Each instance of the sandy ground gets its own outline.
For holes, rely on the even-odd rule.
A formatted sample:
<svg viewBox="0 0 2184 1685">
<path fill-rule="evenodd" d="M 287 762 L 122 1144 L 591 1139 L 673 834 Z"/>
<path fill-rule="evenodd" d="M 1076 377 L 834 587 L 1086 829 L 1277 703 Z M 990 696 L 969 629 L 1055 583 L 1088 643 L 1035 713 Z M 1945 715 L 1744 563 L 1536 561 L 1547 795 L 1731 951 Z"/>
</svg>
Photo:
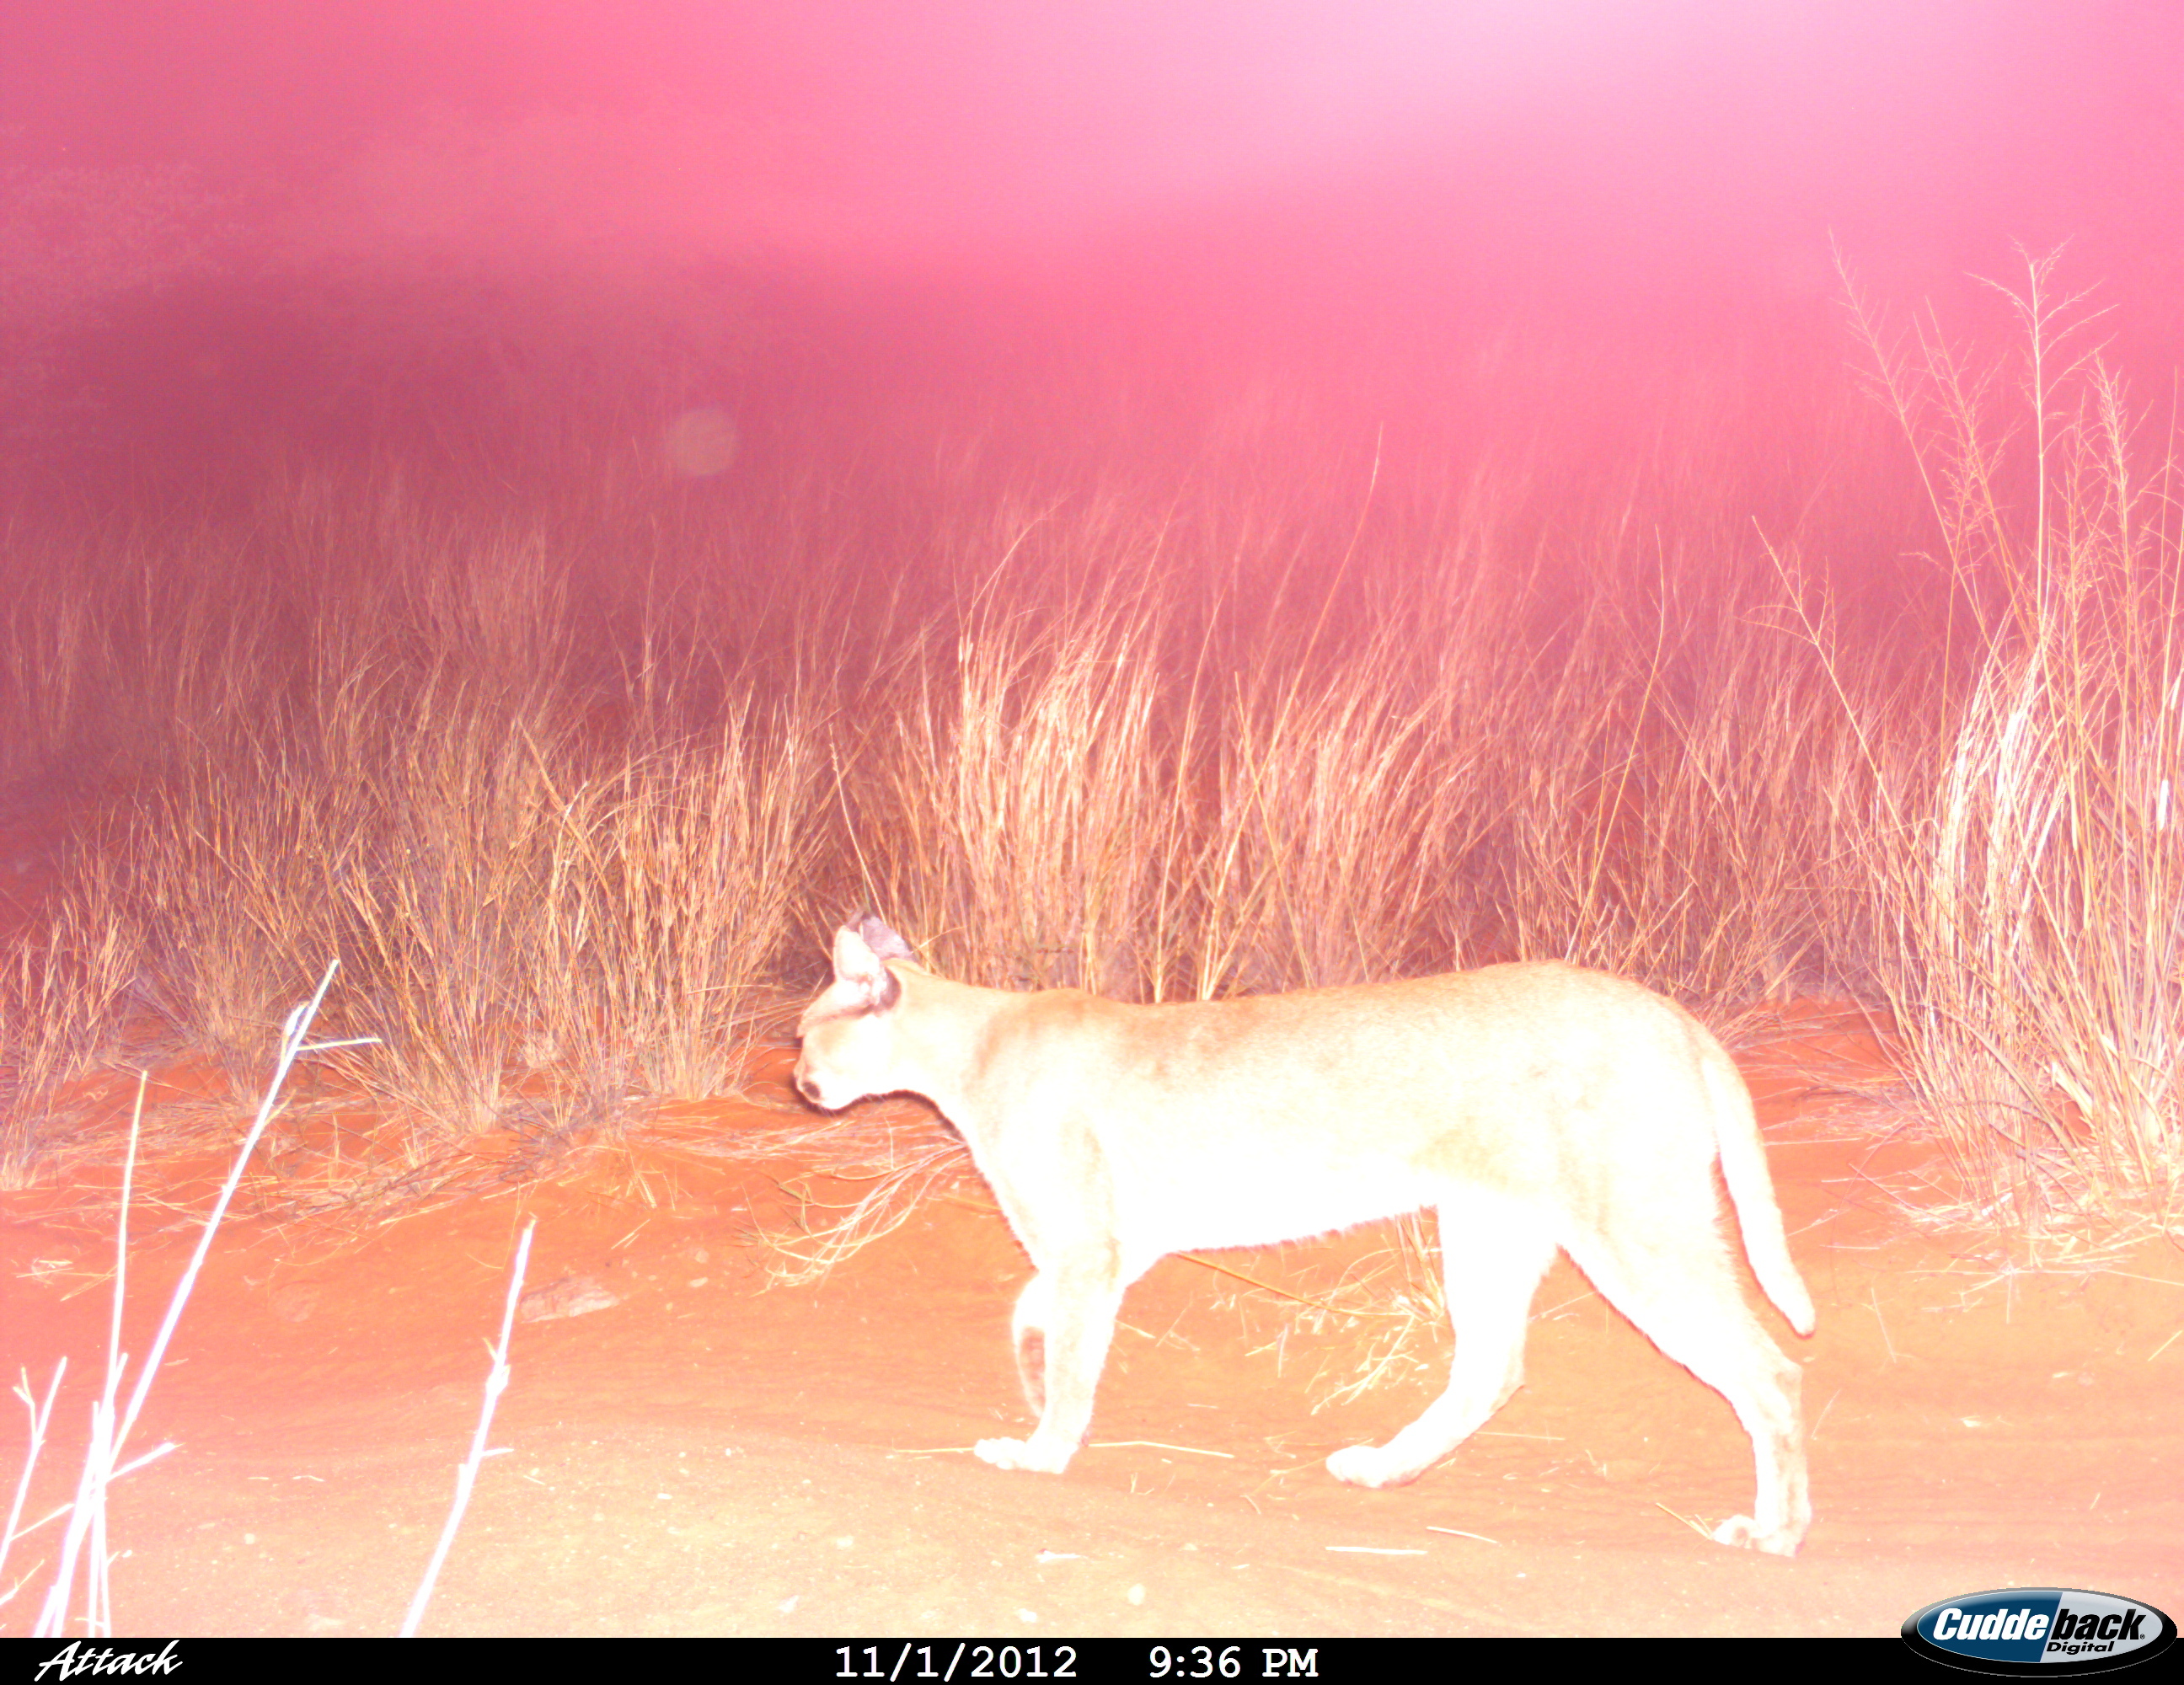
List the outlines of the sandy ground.
<svg viewBox="0 0 2184 1685">
<path fill-rule="evenodd" d="M 564 1172 L 400 1217 L 274 1222 L 248 1209 L 332 1162 L 299 1135 L 223 1230 L 137 1434 L 179 1449 L 125 1481 L 112 1502 L 118 1630 L 142 1635 L 383 1634 L 395 1631 L 433 1547 L 476 1418 L 517 1232 L 535 1216 L 532 1310 L 574 1312 L 520 1321 L 488 1460 L 425 1626 L 436 1633 L 1333 1637 L 1379 1634 L 1892 1634 L 1906 1614 L 1936 1598 L 2015 1583 L 2089 1587 L 2184 1610 L 2184 1257 L 2158 1242 L 2091 1274 L 2011 1275 L 1919 1236 L 1875 1187 L 1928 1155 L 1811 1096 L 1811 1076 L 1841 1066 L 1845 1038 L 1808 1036 L 1752 1063 L 1794 1249 L 1820 1310 L 1810 1342 L 1769 1325 L 1804 1363 L 1817 1523 L 1794 1561 L 1722 1549 L 1692 1529 L 1749 1507 L 1749 1446 L 1724 1403 L 1661 1356 L 1563 1263 L 1536 1299 L 1527 1385 L 1485 1432 L 1411 1488 L 1376 1493 L 1340 1487 L 1318 1465 L 1331 1449 L 1399 1426 L 1438 1384 L 1446 1339 L 1427 1340 L 1362 1399 L 1314 1410 L 1373 1352 L 1376 1326 L 1316 1316 L 1198 1262 L 1170 1259 L 1131 1293 L 1088 1451 L 1059 1479 L 984 1467 L 967 1446 L 1021 1422 L 1006 1322 L 1027 1265 L 971 1181 L 811 1287 L 768 1287 L 753 1224 L 782 1221 L 796 1166 L 722 1156 L 791 1106 L 775 1065 L 755 1101 L 682 1109 L 632 1143 L 599 1147 Z M 91 1171 L 0 1198 L 0 1360 L 43 1382 L 64 1353 L 70 1372 L 28 1516 L 65 1500 L 109 1313 L 112 1223 L 87 1207 Z M 142 1352 L 222 1163 L 208 1146 L 153 1159 L 131 1258 L 125 1349 Z M 1389 1242 L 1368 1232 L 1217 1262 L 1310 1299 Z M 0 1632 L 24 1632 L 60 1531 L 51 1522 L 16 1545 Z M 12 1488 L 20 1439 L 0 1460 Z"/>
</svg>

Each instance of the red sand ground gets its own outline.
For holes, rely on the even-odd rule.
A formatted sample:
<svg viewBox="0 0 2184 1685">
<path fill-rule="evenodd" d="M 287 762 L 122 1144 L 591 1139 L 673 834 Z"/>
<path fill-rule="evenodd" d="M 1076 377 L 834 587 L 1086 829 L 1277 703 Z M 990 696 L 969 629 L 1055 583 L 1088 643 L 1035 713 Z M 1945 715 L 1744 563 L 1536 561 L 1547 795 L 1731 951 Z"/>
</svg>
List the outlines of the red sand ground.
<svg viewBox="0 0 2184 1685">
<path fill-rule="evenodd" d="M 2086 1586 L 2184 1610 L 2183 1258 L 2159 1242 L 2098 1274 L 2008 1276 L 1916 1236 L 1873 1186 L 1927 1154 L 1799 1098 L 1803 1073 L 1841 1068 L 1841 1037 L 1778 1047 L 1753 1065 L 1793 1245 L 1820 1311 L 1809 1343 L 1769 1325 L 1806 1364 L 1816 1524 L 1801 1556 L 1783 1561 L 1713 1546 L 1670 1511 L 1711 1522 L 1750 1504 L 1748 1444 L 1724 1403 L 1656 1353 L 1564 1263 L 1537 1299 L 1527 1385 L 1485 1432 L 1411 1488 L 1376 1493 L 1340 1487 L 1318 1465 L 1329 1450 L 1406 1421 L 1440 1377 L 1414 1367 L 1358 1402 L 1313 1414 L 1313 1399 L 1356 1368 L 1368 1332 L 1290 1328 L 1279 1301 L 1195 1262 L 1170 1259 L 1131 1293 L 1089 1448 L 1062 1478 L 989 1469 L 966 1448 L 1022 1422 L 1006 1332 L 1025 1263 L 975 1182 L 870 1247 L 819 1287 L 767 1289 L 749 1224 L 783 1204 L 766 1175 L 703 1150 L 780 1116 L 724 1103 L 656 1130 L 662 1141 L 597 1148 L 587 1170 L 365 1228 L 230 1219 L 189 1309 L 137 1438 L 181 1448 L 123 1482 L 112 1501 L 116 1621 L 125 1634 L 383 1634 L 395 1631 L 433 1545 L 473 1426 L 517 1231 L 539 1220 L 528 1282 L 564 1304 L 614 1299 L 589 1313 L 520 1323 L 484 1472 L 424 1628 L 439 1634 L 1145 1635 L 1542 1634 L 1886 1634 L 1926 1601 L 2010 1583 Z M 70 1377 L 29 1515 L 65 1500 L 109 1310 L 110 1225 L 74 1213 L 81 1190 L 47 1187 L 0 1197 L 0 1360 L 43 1381 L 66 1353 Z M 1221 1261 L 1309 1293 L 1387 1237 L 1369 1232 Z M 141 1354 L 193 1236 L 182 1226 L 132 1251 L 127 1350 Z M 56 1521 L 18 1543 L 5 1577 L 31 1582 L 0 1614 L 0 1632 L 25 1632 L 60 1532 Z M 170 1154 L 146 1171 L 148 1193 L 201 1212 L 220 1164 Z"/>
<path fill-rule="evenodd" d="M 1400 1426 L 1439 1383 L 1446 1335 L 1362 1399 L 1313 1414 L 1312 1404 L 1358 1371 L 1372 1329 L 1301 1326 L 1278 1299 L 1192 1261 L 1167 1260 L 1131 1293 L 1089 1446 L 1061 1478 L 991 1470 L 968 1454 L 974 1438 L 1022 1426 L 1006 1325 L 1026 1264 L 974 1181 L 874 1243 L 817 1288 L 767 1288 L 753 1222 L 779 1222 L 794 1167 L 720 1155 L 793 1107 L 777 1061 L 748 1105 L 687 1108 L 556 1174 L 404 1217 L 270 1223 L 253 1206 L 328 1171 L 326 1129 L 279 1132 L 220 1237 L 133 1443 L 180 1448 L 122 1482 L 111 1503 L 116 1621 L 122 1634 L 387 1634 L 397 1630 L 439 1532 L 474 1426 L 517 1232 L 538 1219 L 528 1283 L 547 1307 L 602 1309 L 519 1324 L 487 1463 L 425 1625 L 427 1633 L 1216 1636 L 1385 1634 L 1886 1634 L 1927 1601 L 2014 1582 L 2107 1589 L 2184 1613 L 2184 1257 L 2157 1241 L 2094 1273 L 2014 1275 L 1917 1233 L 1874 1179 L 1916 1176 L 1935 1149 L 1883 1136 L 1886 1115 L 1845 1114 L 1825 1085 L 1871 1083 L 1871 1042 L 1812 1020 L 1747 1064 L 1768 1123 L 1776 1185 L 1820 1321 L 1809 1343 L 1769 1324 L 1805 1364 L 1816 1525 L 1794 1561 L 1720 1549 L 1685 1526 L 1749 1509 L 1749 1444 L 1722 1400 L 1660 1355 L 1563 1263 L 1536 1299 L 1526 1386 L 1483 1433 L 1411 1488 L 1376 1493 L 1340 1486 L 1319 1465 L 1329 1449 Z M 66 1501 L 105 1347 L 114 1233 L 95 1207 L 117 1173 L 76 1160 L 69 1180 L 0 1197 L 0 1371 L 25 1366 L 38 1393 L 63 1354 L 70 1370 L 26 1519 Z M 141 1173 L 132 1248 L 125 1350 L 142 1354 L 246 1119 L 234 1115 L 219 1151 L 165 1146 Z M 63 804 L 45 799 L 0 810 L 0 926 L 47 891 Z M 1219 1262 L 1309 1296 L 1388 1241 L 1368 1232 Z M 18 1543 L 0 1585 L 0 1634 L 27 1631 L 61 1532 L 53 1521 Z M 0 1417 L 0 1488 L 12 1492 L 23 1441 Z"/>
</svg>

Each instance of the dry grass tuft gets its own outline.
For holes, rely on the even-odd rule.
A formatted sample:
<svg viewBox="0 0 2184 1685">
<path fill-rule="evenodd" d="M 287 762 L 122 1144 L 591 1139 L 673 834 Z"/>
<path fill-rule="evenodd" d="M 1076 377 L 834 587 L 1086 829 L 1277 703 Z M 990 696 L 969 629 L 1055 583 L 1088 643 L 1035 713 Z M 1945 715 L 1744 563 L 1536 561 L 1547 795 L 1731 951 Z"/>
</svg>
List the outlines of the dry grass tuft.
<svg viewBox="0 0 2184 1685">
<path fill-rule="evenodd" d="M 63 1104 L 63 1088 L 92 1068 L 109 1047 L 121 1002 L 136 970 L 135 929 L 115 914 L 115 898 L 103 865 L 94 859 L 0 949 L 0 1191 L 26 1187 L 44 1155 L 58 1148 L 70 1124 Z"/>
<path fill-rule="evenodd" d="M 1919 754 L 1888 769 L 1886 821 L 1869 830 L 1864 860 L 1893 937 L 1876 974 L 1905 1041 L 1907 1075 L 1953 1149 L 1970 1221 L 2039 1237 L 2049 1225 L 2092 1222 L 2118 1231 L 2148 1220 L 2184 1231 L 2184 1103 L 2176 1076 L 2184 1014 L 2184 815 L 2170 810 L 2184 779 L 2184 570 L 2171 454 L 2144 468 L 2119 380 L 2080 345 L 2081 301 L 2053 296 L 2051 258 L 2031 263 L 2026 291 L 2009 297 L 2024 331 L 2029 425 L 2011 442 L 1990 409 L 1992 381 L 1975 379 L 1927 324 L 1908 353 L 1892 349 L 1867 316 L 1883 389 L 1925 472 L 1956 612 L 1947 633 L 1957 674 L 1937 731 L 1913 736 Z M 1903 734 L 1893 716 L 1870 719 L 1867 738 Z"/>
</svg>

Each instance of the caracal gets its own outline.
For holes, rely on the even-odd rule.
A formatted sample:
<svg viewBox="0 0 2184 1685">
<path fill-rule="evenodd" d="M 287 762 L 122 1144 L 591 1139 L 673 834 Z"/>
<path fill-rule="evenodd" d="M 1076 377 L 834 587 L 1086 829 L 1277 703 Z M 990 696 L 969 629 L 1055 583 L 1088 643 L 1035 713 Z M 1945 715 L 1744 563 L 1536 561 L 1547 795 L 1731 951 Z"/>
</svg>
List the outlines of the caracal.
<svg viewBox="0 0 2184 1685">
<path fill-rule="evenodd" d="M 1084 1441 L 1123 1292 L 1166 1254 L 1282 1243 L 1433 1207 L 1456 1340 L 1446 1391 L 1384 1446 L 1351 1445 L 1327 1459 L 1337 1479 L 1373 1488 L 1411 1482 L 1480 1427 L 1519 1386 L 1529 1303 L 1558 1246 L 1661 1350 L 1727 1398 L 1753 1442 L 1758 1476 L 1753 1515 L 1724 1521 L 1713 1538 L 1785 1555 L 1795 1553 L 1811 1521 L 1797 1365 L 1774 1345 L 1747 1303 L 1721 1220 L 1713 1170 L 1719 1161 L 1759 1286 L 1799 1334 L 1812 1331 L 1814 1310 L 1788 1250 L 1749 1096 L 1730 1058 L 1692 1015 L 1635 982 L 1558 963 L 1512 964 L 1412 981 L 1210 1002 L 1127 1005 L 1067 988 L 1022 994 L 972 987 L 932 975 L 887 924 L 868 914 L 835 934 L 833 982 L 802 1014 L 795 1087 L 816 1107 L 835 1111 L 866 1097 L 905 1091 L 928 1098 L 958 1130 L 1036 1271 L 1013 1312 L 1019 1373 L 1039 1425 L 1028 1438 L 980 1441 L 976 1454 L 995 1466 L 1060 1473 Z"/>
</svg>

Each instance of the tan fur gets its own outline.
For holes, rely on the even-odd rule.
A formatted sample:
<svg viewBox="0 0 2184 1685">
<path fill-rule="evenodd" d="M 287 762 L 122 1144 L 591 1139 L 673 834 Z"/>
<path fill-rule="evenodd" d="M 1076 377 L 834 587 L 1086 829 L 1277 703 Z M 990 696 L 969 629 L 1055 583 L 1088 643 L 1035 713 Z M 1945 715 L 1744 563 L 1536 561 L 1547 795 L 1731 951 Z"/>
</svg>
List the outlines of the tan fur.
<svg viewBox="0 0 2184 1685">
<path fill-rule="evenodd" d="M 995 1465 L 1060 1473 L 1083 1441 L 1123 1291 L 1167 1253 L 1284 1242 L 1431 1206 L 1436 1210 L 1456 1347 L 1446 1392 L 1385 1446 L 1350 1446 L 1327 1460 L 1338 1479 L 1373 1488 L 1410 1482 L 1478 1429 L 1519 1386 L 1529 1302 L 1558 1246 L 1662 1350 L 1729 1399 L 1755 1444 L 1755 1515 L 1724 1521 L 1715 1539 L 1792 1554 L 1810 1523 L 1797 1365 L 1779 1351 L 1747 1304 L 1722 1225 L 1713 1170 L 1719 1161 L 1760 1285 L 1799 1333 L 1813 1328 L 1812 1304 L 1789 1255 L 1747 1091 L 1725 1051 L 1690 1014 L 1632 982 L 1553 962 L 1511 965 L 1413 981 L 1206 1003 L 1132 1006 L 1068 989 L 1015 994 L 945 981 L 916 965 L 900 937 L 870 915 L 836 933 L 833 981 L 805 1012 L 795 1082 L 806 1098 L 827 1110 L 894 1091 L 924 1095 L 958 1128 L 1036 1271 L 1014 1313 L 1020 1367 L 1039 1424 L 1028 1438 L 981 1441 L 977 1454 Z"/>
</svg>

